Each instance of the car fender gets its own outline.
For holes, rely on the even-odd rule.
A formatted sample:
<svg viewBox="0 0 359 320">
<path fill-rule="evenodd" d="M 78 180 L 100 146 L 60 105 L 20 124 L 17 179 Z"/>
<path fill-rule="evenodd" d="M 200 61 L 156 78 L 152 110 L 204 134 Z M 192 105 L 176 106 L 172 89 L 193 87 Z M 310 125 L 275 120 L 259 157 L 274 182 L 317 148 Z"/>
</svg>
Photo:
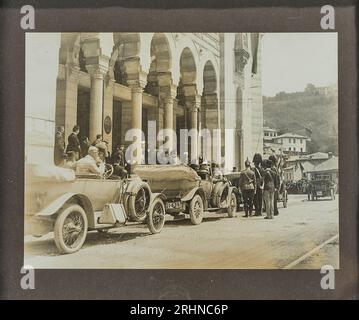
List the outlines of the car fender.
<svg viewBox="0 0 359 320">
<path fill-rule="evenodd" d="M 153 207 L 153 204 L 156 199 L 159 198 L 160 198 L 164 203 L 166 199 L 167 199 L 165 195 L 161 193 L 151 193 L 151 197 L 150 204 L 148 209 L 147 214 L 148 215 L 151 209 L 152 211 Z"/>
<path fill-rule="evenodd" d="M 186 202 L 192 200 L 193 197 L 197 194 L 198 194 L 202 197 L 205 210 L 207 210 L 208 206 L 207 201 L 204 190 L 200 187 L 195 187 L 197 188 L 194 188 L 190 191 L 183 197 L 181 199 L 182 202 Z"/>
<path fill-rule="evenodd" d="M 41 211 L 35 215 L 40 218 L 46 218 L 55 219 L 59 210 L 67 203 L 73 199 L 83 207 L 87 216 L 88 220 L 88 227 L 94 227 L 95 223 L 94 218 L 94 213 L 92 205 L 90 200 L 86 196 L 82 194 L 70 193 L 65 193 L 52 202 L 46 207 L 41 210 Z"/>
<path fill-rule="evenodd" d="M 166 201 L 167 197 L 162 193 L 151 193 L 151 205 L 152 203 L 155 199 L 159 198 L 164 201 Z"/>
</svg>

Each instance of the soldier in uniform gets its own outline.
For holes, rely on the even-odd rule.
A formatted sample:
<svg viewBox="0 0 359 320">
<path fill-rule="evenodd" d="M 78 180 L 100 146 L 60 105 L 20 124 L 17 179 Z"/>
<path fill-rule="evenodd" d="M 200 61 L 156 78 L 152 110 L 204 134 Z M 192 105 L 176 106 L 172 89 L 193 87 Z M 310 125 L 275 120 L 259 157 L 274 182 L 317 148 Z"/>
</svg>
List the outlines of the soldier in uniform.
<svg viewBox="0 0 359 320">
<path fill-rule="evenodd" d="M 254 172 L 256 177 L 256 191 L 254 197 L 255 216 L 261 216 L 262 214 L 263 189 L 264 187 L 264 175 L 265 171 L 262 166 L 262 158 L 261 154 L 257 153 L 256 153 L 253 158 L 253 162 L 255 166 L 254 168 Z"/>
<path fill-rule="evenodd" d="M 254 173 L 251 169 L 249 160 L 247 159 L 245 162 L 245 170 L 241 171 L 239 179 L 239 186 L 242 194 L 244 205 L 245 217 L 248 217 L 252 215 L 253 205 L 253 200 L 256 190 L 257 186 L 256 185 L 256 177 Z"/>
<path fill-rule="evenodd" d="M 274 178 L 273 176 L 274 181 L 274 185 L 275 189 L 274 194 L 274 216 L 278 215 L 279 213 L 277 205 L 279 189 L 280 185 L 280 177 L 277 165 L 277 159 L 275 155 L 271 155 L 270 157 L 269 155 L 269 160 L 270 160 L 272 164 L 271 169 L 273 173 L 274 171 Z"/>
</svg>

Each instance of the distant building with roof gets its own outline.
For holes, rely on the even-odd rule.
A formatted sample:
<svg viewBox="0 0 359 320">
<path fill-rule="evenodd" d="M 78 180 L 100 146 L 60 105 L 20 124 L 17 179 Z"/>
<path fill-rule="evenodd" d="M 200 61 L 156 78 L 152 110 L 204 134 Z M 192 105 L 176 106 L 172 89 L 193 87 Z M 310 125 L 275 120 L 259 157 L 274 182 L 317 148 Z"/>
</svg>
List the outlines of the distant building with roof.
<svg viewBox="0 0 359 320">
<path fill-rule="evenodd" d="M 279 130 L 268 127 L 263 127 L 263 136 L 264 141 L 272 141 L 278 136 Z"/>
<path fill-rule="evenodd" d="M 309 137 L 297 134 L 291 133 L 285 133 L 278 136 L 274 139 L 274 143 L 280 144 L 281 145 L 281 149 L 283 153 L 292 154 L 304 154 L 307 152 L 307 148 L 306 143 L 308 139 L 309 141 Z"/>
<path fill-rule="evenodd" d="M 264 154 L 278 154 L 301 155 L 307 153 L 307 147 L 306 142 L 311 139 L 308 136 L 295 133 L 286 133 L 279 135 L 280 130 L 268 127 L 263 127 L 263 150 Z"/>
<path fill-rule="evenodd" d="M 338 161 L 338 158 L 333 156 L 332 153 L 326 153 L 318 152 L 313 154 L 305 155 L 300 155 L 290 156 L 286 159 L 285 166 L 283 169 L 284 173 L 284 177 L 286 181 L 297 181 L 303 179 L 310 179 L 312 173 L 321 170 L 326 170 L 332 166 L 332 164 Z M 333 164 L 334 172 L 337 168 Z M 335 158 L 337 160 L 331 160 Z"/>
</svg>

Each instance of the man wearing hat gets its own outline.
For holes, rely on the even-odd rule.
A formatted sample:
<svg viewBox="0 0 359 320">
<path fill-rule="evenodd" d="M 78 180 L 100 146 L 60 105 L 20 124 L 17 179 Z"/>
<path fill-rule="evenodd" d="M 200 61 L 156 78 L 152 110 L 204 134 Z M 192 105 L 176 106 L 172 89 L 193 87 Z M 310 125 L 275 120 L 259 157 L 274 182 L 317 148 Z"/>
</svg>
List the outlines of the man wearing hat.
<svg viewBox="0 0 359 320">
<path fill-rule="evenodd" d="M 256 177 L 254 173 L 251 169 L 249 160 L 247 159 L 245 162 L 245 170 L 241 171 L 239 179 L 239 186 L 242 194 L 244 205 L 244 209 L 245 213 L 244 217 L 248 217 L 252 215 L 253 205 L 253 201 L 254 195 L 256 191 Z"/>
<path fill-rule="evenodd" d="M 77 161 L 76 166 L 76 174 L 96 174 L 101 175 L 103 174 L 105 170 L 105 166 L 103 161 L 99 158 L 99 152 L 98 148 L 94 146 L 90 146 L 88 150 L 88 155 Z"/>
<path fill-rule="evenodd" d="M 262 214 L 263 189 L 264 187 L 264 174 L 265 172 L 262 166 L 262 158 L 261 154 L 257 153 L 256 153 L 253 158 L 253 162 L 255 166 L 254 168 L 254 172 L 256 177 L 257 186 L 256 187 L 256 192 L 254 198 L 255 216 L 261 216 Z"/>
<path fill-rule="evenodd" d="M 279 214 L 278 207 L 277 208 L 278 195 L 280 184 L 280 178 L 278 169 L 277 164 L 277 159 L 275 155 L 270 155 L 269 158 L 272 164 L 271 168 L 272 172 L 274 172 L 273 178 L 274 180 L 274 185 L 275 189 L 274 194 L 274 214 L 275 216 Z"/>
</svg>

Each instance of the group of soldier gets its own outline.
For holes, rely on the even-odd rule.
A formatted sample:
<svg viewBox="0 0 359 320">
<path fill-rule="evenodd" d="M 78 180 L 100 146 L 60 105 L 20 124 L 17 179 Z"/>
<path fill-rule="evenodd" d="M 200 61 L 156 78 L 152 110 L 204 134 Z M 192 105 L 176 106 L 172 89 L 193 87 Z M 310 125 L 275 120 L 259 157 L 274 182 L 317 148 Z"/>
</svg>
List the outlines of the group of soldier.
<svg viewBox="0 0 359 320">
<path fill-rule="evenodd" d="M 273 217 L 279 214 L 277 206 L 278 194 L 280 187 L 280 176 L 277 164 L 277 159 L 275 155 L 271 155 L 267 160 L 262 159 L 262 154 L 256 153 L 253 158 L 253 168 L 248 158 L 245 162 L 245 169 L 240 173 L 239 180 L 239 187 L 243 198 L 245 217 L 249 217 L 252 216 L 253 206 L 255 211 L 254 216 L 262 216 L 262 212 L 266 211 L 266 215 L 265 219 L 273 219 Z"/>
</svg>

